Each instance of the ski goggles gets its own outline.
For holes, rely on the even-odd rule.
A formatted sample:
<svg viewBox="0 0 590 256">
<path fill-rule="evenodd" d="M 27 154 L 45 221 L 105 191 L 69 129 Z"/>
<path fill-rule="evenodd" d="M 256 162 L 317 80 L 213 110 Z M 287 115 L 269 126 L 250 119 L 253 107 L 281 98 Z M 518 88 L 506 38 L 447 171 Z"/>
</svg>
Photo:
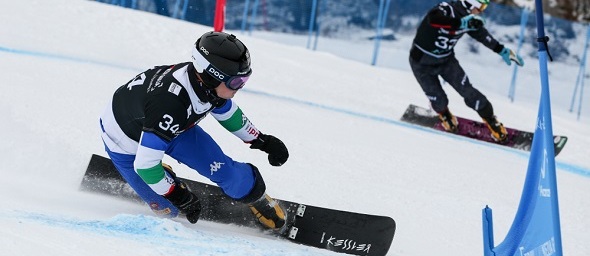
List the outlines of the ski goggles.
<svg viewBox="0 0 590 256">
<path fill-rule="evenodd" d="M 232 90 L 238 90 L 244 87 L 245 84 L 248 80 L 252 72 L 251 68 L 247 73 L 230 76 L 226 74 L 214 66 L 208 61 L 198 52 L 193 52 L 193 64 L 198 73 L 206 73 L 220 82 L 224 82 L 226 87 Z"/>
</svg>

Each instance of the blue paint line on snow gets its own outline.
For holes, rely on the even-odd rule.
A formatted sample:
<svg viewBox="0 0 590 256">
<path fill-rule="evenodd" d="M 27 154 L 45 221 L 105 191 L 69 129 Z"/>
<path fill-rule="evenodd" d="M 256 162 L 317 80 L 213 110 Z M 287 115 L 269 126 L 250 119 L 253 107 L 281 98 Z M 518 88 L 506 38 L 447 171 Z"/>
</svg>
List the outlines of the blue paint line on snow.
<svg viewBox="0 0 590 256">
<path fill-rule="evenodd" d="M 75 231 L 91 233 L 103 236 L 121 238 L 154 245 L 159 245 L 164 242 L 172 249 L 182 251 L 194 251 L 198 253 L 200 249 L 194 242 L 196 240 L 204 240 L 208 239 L 200 230 L 193 230 L 175 221 L 160 218 L 151 216 L 141 215 L 120 214 L 105 220 L 81 220 L 76 218 L 32 212 L 20 211 L 11 211 L 7 214 L 0 213 L 0 217 L 6 217 L 16 219 L 21 223 L 39 223 L 45 226 L 66 229 Z"/>
<path fill-rule="evenodd" d="M 333 107 L 299 99 L 244 88 L 242 91 L 249 93 L 290 102 L 309 106 L 365 119 L 402 126 L 413 129 L 419 129 L 423 131 L 449 137 L 470 143 L 473 143 L 495 148 L 517 154 L 528 159 L 529 153 L 524 151 L 484 142 L 479 141 L 423 127 L 388 118 L 356 112 L 341 108 Z M 0 52 L 6 52 L 15 54 L 26 55 L 37 57 L 70 61 L 97 65 L 140 72 L 143 69 L 129 67 L 106 62 L 97 61 L 54 54 L 8 48 L 0 46 Z M 561 162 L 556 159 L 556 168 L 590 178 L 590 169 L 567 163 Z"/>
<path fill-rule="evenodd" d="M 89 221 L 63 217 L 31 212 L 17 212 L 14 217 L 22 221 L 26 220 L 44 224 L 50 226 L 59 227 L 108 235 L 126 234 L 130 235 L 147 236 L 156 236 L 160 238 L 175 239 L 182 238 L 184 235 L 176 235 L 173 233 L 186 232 L 181 230 L 186 229 L 179 223 L 164 220 L 164 219 L 141 215 L 133 215 L 121 214 L 107 220 L 89 220 Z"/>
<path fill-rule="evenodd" d="M 217 255 L 204 249 L 199 243 L 206 244 L 219 238 L 210 238 L 211 234 L 207 234 L 202 231 L 193 229 L 175 221 L 152 216 L 140 215 L 120 214 L 105 220 L 81 220 L 76 218 L 22 211 L 10 211 L 5 213 L 0 212 L 0 218 L 4 217 L 16 219 L 20 223 L 39 223 L 45 226 L 50 227 L 61 228 L 75 231 L 84 232 L 110 237 L 120 238 L 153 245 L 158 246 L 165 242 L 168 253 L 175 254 L 174 252 L 194 252 L 196 256 L 202 254 L 211 255 Z M 225 240 L 238 239 L 241 244 L 244 238 L 224 237 Z"/>
<path fill-rule="evenodd" d="M 0 46 L 0 52 L 5 52 L 14 54 L 25 55 L 44 58 L 48 59 L 52 59 L 68 61 L 82 63 L 91 64 L 109 67 L 120 69 L 129 70 L 139 72 L 143 71 L 143 70 L 126 66 L 105 62 L 85 59 L 68 56 L 63 55 L 40 52 L 16 49 Z"/>
<path fill-rule="evenodd" d="M 346 109 L 333 107 L 312 102 L 284 96 L 276 95 L 264 92 L 256 91 L 244 88 L 244 92 L 250 93 L 300 104 L 323 109 L 330 111 L 346 114 L 348 115 L 380 122 L 402 126 L 413 129 L 417 129 L 434 134 L 445 136 L 458 140 L 490 147 L 494 147 L 498 149 L 516 154 L 524 158 L 529 159 L 530 153 L 525 151 L 480 141 L 452 134 L 443 132 L 429 128 L 411 124 L 398 120 L 351 111 Z M 590 178 L 590 170 L 586 168 L 579 166 L 558 161 L 556 157 L 556 168 L 586 177 Z"/>
<path fill-rule="evenodd" d="M 277 246 L 270 248 L 257 248 L 258 243 L 252 239 L 261 239 L 266 241 L 277 240 L 273 235 L 269 236 L 270 240 L 258 236 L 265 234 L 255 229 L 240 227 L 236 225 L 224 225 L 224 231 L 228 227 L 235 227 L 241 230 L 236 236 L 225 232 L 220 235 L 217 231 L 212 232 L 198 228 L 188 222 L 182 223 L 177 220 L 167 219 L 154 216 L 122 214 L 103 220 L 84 220 L 74 217 L 17 210 L 0 211 L 0 219 L 11 219 L 20 226 L 38 224 L 43 227 L 62 229 L 79 233 L 83 233 L 81 238 L 82 242 L 92 242 L 87 238 L 89 234 L 117 239 L 115 243 L 130 241 L 142 244 L 148 244 L 150 248 L 154 248 L 159 251 L 167 252 L 161 255 L 220 255 L 244 256 L 259 255 L 285 255 L 285 247 Z M 334 253 L 310 247 L 304 247 L 287 254 L 294 256 L 321 255 Z M 245 237 L 241 233 L 246 229 L 250 229 L 257 234 L 254 238 L 249 236 Z M 200 222 L 196 225 L 207 225 Z M 278 239 L 277 245 L 281 243 Z"/>
</svg>

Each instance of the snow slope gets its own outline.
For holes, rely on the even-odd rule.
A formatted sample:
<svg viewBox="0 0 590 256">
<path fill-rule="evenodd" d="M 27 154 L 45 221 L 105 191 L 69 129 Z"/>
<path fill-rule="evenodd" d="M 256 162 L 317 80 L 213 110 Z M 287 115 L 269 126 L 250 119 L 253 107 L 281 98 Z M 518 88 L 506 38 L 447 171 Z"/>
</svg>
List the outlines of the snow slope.
<svg viewBox="0 0 590 256">
<path fill-rule="evenodd" d="M 196 38 L 212 28 L 90 1 L 60 0 L 6 1 L 0 9 L 0 114 L 2 118 L 0 152 L 1 167 L 0 196 L 4 206 L 0 211 L 0 246 L 3 255 L 333 255 L 326 251 L 300 246 L 234 226 L 203 222 L 192 225 L 181 219 L 159 219 L 147 207 L 77 190 L 91 153 L 105 155 L 99 135 L 98 117 L 116 88 L 150 66 L 188 61 L 191 47 Z M 281 168 L 269 166 L 263 153 L 251 150 L 209 117 L 201 124 L 234 159 L 255 164 L 260 168 L 271 196 L 327 207 L 390 216 L 398 222 L 398 229 L 389 255 L 480 255 L 482 251 L 481 210 L 486 204 L 493 208 L 496 242 L 502 241 L 511 224 L 518 205 L 528 161 L 528 153 L 473 141 L 409 125 L 398 121 L 409 103 L 429 106 L 407 65 L 407 50 L 411 37 L 383 43 L 380 60 L 398 68 L 377 67 L 339 57 L 333 53 L 310 51 L 301 46 L 279 43 L 290 40 L 285 35 L 258 33 L 249 36 L 236 33 L 251 50 L 254 74 L 246 87 L 235 99 L 258 128 L 282 139 L 289 148 L 292 158 Z M 577 67 L 553 62 L 549 67 L 552 90 L 554 133 L 568 136 L 570 140 L 556 160 L 563 245 L 565 255 L 590 255 L 590 223 L 588 219 L 590 187 L 590 119 L 587 114 L 579 121 L 568 109 Z M 538 62 L 525 57 L 527 64 L 519 74 L 517 101 L 513 103 L 505 96 L 512 71 L 497 55 L 484 49 L 478 54 L 467 53 L 466 45 L 460 43 L 457 50 L 459 58 L 476 86 L 493 102 L 498 116 L 508 126 L 530 130 L 534 129 L 539 99 Z M 373 42 L 326 42 L 335 50 L 370 54 Z M 454 114 L 472 118 L 477 117 L 454 92 L 449 91 Z M 203 181 L 195 172 L 168 159 L 181 176 Z M 583 112 L 590 113 L 590 108 L 585 105 Z"/>
</svg>

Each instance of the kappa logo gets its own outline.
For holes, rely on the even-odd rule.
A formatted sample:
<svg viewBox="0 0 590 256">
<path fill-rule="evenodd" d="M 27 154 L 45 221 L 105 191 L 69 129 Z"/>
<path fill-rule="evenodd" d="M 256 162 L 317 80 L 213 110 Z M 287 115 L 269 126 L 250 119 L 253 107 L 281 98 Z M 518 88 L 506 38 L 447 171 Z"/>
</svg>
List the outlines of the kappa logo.
<svg viewBox="0 0 590 256">
<path fill-rule="evenodd" d="M 219 162 L 215 162 L 215 160 L 210 166 L 211 175 L 215 175 L 213 174 L 218 171 L 224 163 Z"/>
</svg>

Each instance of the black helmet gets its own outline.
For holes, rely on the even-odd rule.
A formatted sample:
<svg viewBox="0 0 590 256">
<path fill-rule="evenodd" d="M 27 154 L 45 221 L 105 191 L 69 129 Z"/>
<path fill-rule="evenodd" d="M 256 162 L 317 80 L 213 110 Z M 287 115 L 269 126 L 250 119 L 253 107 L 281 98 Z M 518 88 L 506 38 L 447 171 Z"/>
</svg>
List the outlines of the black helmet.
<svg viewBox="0 0 590 256">
<path fill-rule="evenodd" d="M 250 55 L 248 50 L 244 44 L 232 34 L 228 34 L 223 32 L 207 32 L 200 37 L 196 42 L 192 52 L 192 61 L 195 68 L 201 75 L 206 85 L 213 88 L 217 87 L 222 82 L 226 82 L 227 85 L 234 84 L 232 89 L 239 89 L 243 84 L 252 71 L 250 67 Z M 240 79 L 231 79 L 233 78 L 242 78 Z"/>
</svg>

